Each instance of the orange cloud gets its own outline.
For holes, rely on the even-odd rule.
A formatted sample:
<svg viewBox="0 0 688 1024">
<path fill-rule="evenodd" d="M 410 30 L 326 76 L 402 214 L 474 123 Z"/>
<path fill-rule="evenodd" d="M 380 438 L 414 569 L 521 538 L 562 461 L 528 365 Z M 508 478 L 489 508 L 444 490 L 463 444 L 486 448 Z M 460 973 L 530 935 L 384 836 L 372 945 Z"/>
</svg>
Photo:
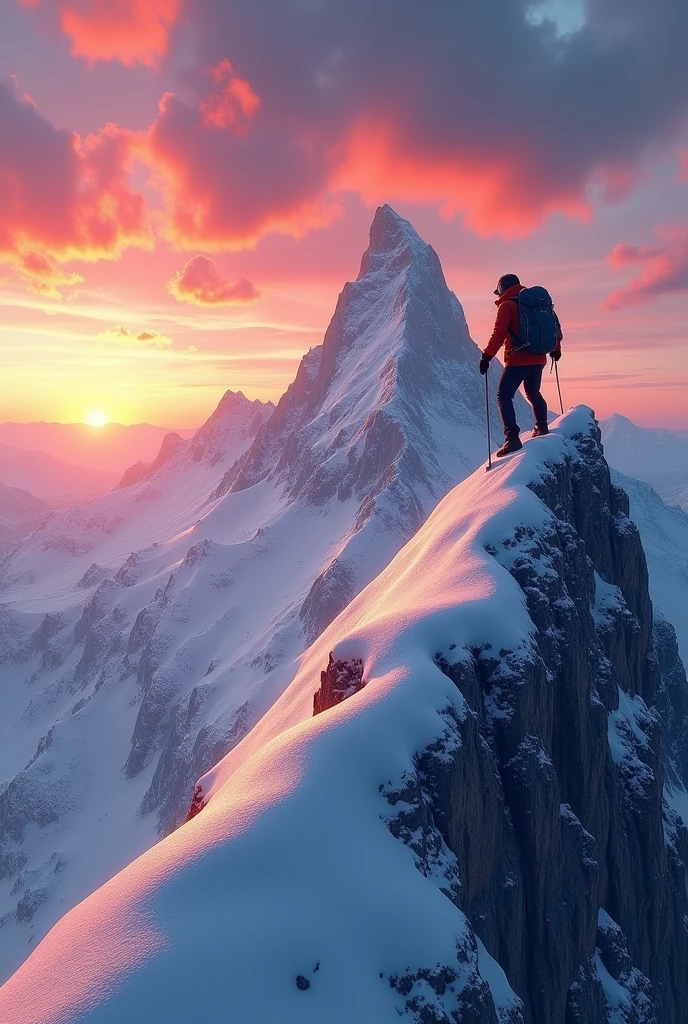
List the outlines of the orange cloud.
<svg viewBox="0 0 688 1024">
<path fill-rule="evenodd" d="M 392 127 L 391 123 L 364 118 L 357 123 L 339 152 L 342 161 L 333 176 L 332 188 L 356 191 L 371 205 L 387 199 L 439 204 L 441 212 L 447 219 L 462 212 L 465 225 L 484 237 L 498 234 L 507 239 L 525 236 L 549 214 L 558 211 L 588 221 L 591 214 L 590 205 L 577 188 L 539 180 L 537 173 L 515 147 L 490 159 L 486 154 L 472 153 L 470 146 L 452 145 L 447 153 L 425 152 Z"/>
<path fill-rule="evenodd" d="M 642 272 L 623 287 L 612 292 L 605 301 L 602 308 L 613 311 L 624 305 L 636 306 L 647 303 L 665 294 L 688 292 L 688 225 L 658 226 L 655 232 L 662 241 L 662 245 L 638 247 L 626 244 L 618 244 L 607 257 L 607 261 L 613 268 L 622 268 L 632 265 L 644 265 Z"/>
<path fill-rule="evenodd" d="M 19 0 L 26 7 L 38 7 L 42 5 L 55 9 L 62 29 L 71 41 L 71 54 L 91 60 L 118 60 L 129 67 L 139 62 L 154 67 L 167 51 L 169 30 L 179 16 L 181 0 Z"/>
<path fill-rule="evenodd" d="M 253 283 L 244 277 L 232 283 L 225 279 L 215 261 L 203 255 L 198 255 L 186 263 L 168 283 L 168 289 L 178 300 L 200 305 L 233 305 L 248 304 L 258 300 L 262 297 Z"/>
<path fill-rule="evenodd" d="M 78 283 L 81 277 L 61 271 L 57 265 L 73 259 L 95 260 L 119 255 L 129 245 L 150 245 L 144 199 L 129 183 L 136 137 L 111 124 L 83 140 L 74 133 L 58 128 L 40 115 L 29 97 L 20 97 L 15 82 L 0 82 L 0 183 L 0 260 L 11 265 L 40 291 L 52 292 L 61 285 Z"/>
</svg>

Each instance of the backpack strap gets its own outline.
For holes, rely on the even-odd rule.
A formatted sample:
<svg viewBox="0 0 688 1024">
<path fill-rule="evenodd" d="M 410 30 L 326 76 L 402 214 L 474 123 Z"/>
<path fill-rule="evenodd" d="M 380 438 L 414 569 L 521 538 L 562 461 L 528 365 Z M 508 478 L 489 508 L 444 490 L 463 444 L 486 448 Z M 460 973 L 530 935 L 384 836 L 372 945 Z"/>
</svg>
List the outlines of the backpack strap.
<svg viewBox="0 0 688 1024">
<path fill-rule="evenodd" d="M 509 327 L 509 334 L 514 346 L 514 350 L 517 351 L 526 347 L 527 342 L 522 339 L 518 333 L 513 330 L 513 328 Z M 514 302 L 518 309 L 519 305 L 519 300 L 518 296 L 511 296 L 508 301 Z"/>
</svg>

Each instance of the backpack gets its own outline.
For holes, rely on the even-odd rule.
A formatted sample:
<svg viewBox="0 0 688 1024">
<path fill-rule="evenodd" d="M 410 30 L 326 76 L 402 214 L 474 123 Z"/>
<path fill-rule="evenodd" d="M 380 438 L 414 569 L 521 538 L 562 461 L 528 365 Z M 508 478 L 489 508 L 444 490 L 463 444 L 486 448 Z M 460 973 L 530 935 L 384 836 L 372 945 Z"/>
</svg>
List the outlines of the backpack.
<svg viewBox="0 0 688 1024">
<path fill-rule="evenodd" d="M 551 297 L 545 288 L 537 286 L 524 289 L 510 301 L 517 302 L 519 314 L 519 327 L 518 334 L 510 329 L 511 339 L 515 350 L 540 355 L 554 352 L 561 335 L 560 323 L 554 310 Z"/>
</svg>

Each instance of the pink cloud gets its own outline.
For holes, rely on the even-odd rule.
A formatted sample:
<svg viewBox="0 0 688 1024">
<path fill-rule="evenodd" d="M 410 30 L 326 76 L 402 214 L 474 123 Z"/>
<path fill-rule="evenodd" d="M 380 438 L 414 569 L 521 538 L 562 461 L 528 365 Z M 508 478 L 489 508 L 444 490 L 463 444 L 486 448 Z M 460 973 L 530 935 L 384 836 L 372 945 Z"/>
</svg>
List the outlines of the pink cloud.
<svg viewBox="0 0 688 1024">
<path fill-rule="evenodd" d="M 66 271 L 59 266 L 54 259 L 41 252 L 30 251 L 25 253 L 13 262 L 14 269 L 23 277 L 30 290 L 36 293 L 57 299 L 63 297 L 60 289 L 69 286 L 73 286 L 83 282 L 84 278 L 77 273 Z"/>
<path fill-rule="evenodd" d="M 238 305 L 251 303 L 260 299 L 261 295 L 252 282 L 243 277 L 232 283 L 225 279 L 215 261 L 203 255 L 197 255 L 186 263 L 184 267 L 168 282 L 168 289 L 178 300 L 200 305 Z"/>
<path fill-rule="evenodd" d="M 0 152 L 0 259 L 37 284 L 76 283 L 57 269 L 57 265 L 73 259 L 90 260 L 115 257 L 128 246 L 149 244 L 144 199 L 129 183 L 135 141 L 132 135 L 108 124 L 99 132 L 82 139 L 74 133 L 58 128 L 41 116 L 28 97 L 20 97 L 15 82 L 0 82 L 0 136 L 3 142 Z"/>
<path fill-rule="evenodd" d="M 160 104 L 160 114 L 146 135 L 145 158 L 151 167 L 165 203 L 165 234 L 178 248 L 239 249 L 253 245 L 271 231 L 301 237 L 311 229 L 328 225 L 341 208 L 339 202 L 329 194 L 330 161 L 323 153 L 321 141 L 305 140 L 290 122 L 280 118 L 257 118 L 238 133 L 230 122 L 219 131 L 224 91 L 218 88 L 216 107 L 206 95 L 198 102 L 184 102 L 172 93 L 165 94 Z"/>
<path fill-rule="evenodd" d="M 613 268 L 622 268 L 633 265 L 643 265 L 642 271 L 625 286 L 612 292 L 603 303 L 603 309 L 614 310 L 625 305 L 635 306 L 647 303 L 662 295 L 688 291 L 688 225 L 658 226 L 656 233 L 662 241 L 662 245 L 638 247 L 626 244 L 618 244 L 606 258 Z"/>
<path fill-rule="evenodd" d="M 208 128 L 225 129 L 231 126 L 237 134 L 246 134 L 247 124 L 260 107 L 260 99 L 247 81 L 235 75 L 230 62 L 224 59 L 217 64 L 207 69 L 205 73 L 210 76 L 214 84 L 222 86 L 221 91 L 212 93 L 200 100 L 201 126 Z"/>
<path fill-rule="evenodd" d="M 48 15 L 54 12 L 62 29 L 71 41 L 71 54 L 76 57 L 83 57 L 90 61 L 105 60 L 118 60 L 129 66 L 140 63 L 155 67 L 167 51 L 169 30 L 180 14 L 181 0 L 18 0 L 25 6 L 34 8 L 42 6 Z"/>
</svg>

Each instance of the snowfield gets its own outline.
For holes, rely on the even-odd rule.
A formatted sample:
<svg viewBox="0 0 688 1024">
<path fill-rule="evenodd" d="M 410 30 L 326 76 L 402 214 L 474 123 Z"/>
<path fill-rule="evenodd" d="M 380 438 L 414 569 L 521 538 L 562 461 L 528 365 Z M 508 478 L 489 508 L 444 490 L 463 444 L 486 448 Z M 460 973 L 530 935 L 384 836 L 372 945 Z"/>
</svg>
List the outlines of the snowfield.
<svg viewBox="0 0 688 1024">
<path fill-rule="evenodd" d="M 419 750 L 453 741 L 449 722 L 466 718 L 466 706 L 459 690 L 436 663 L 436 652 L 455 650 L 458 660 L 477 647 L 499 659 L 505 652 L 529 652 L 535 631 L 519 584 L 492 553 L 521 528 L 542 530 L 553 515 L 528 485 L 546 478 L 553 463 L 581 458 L 575 441 L 595 430 L 589 409 L 580 407 L 556 421 L 548 437 L 527 442 L 523 450 L 486 473 L 482 468 L 450 492 L 383 572 L 360 593 L 293 665 L 290 685 L 250 733 L 199 782 L 204 807 L 195 818 L 154 847 L 64 917 L 0 992 L 0 1018 L 12 1024 L 180 1022 L 220 1020 L 392 1024 L 408 1012 L 409 993 L 450 1013 L 461 1010 L 463 989 L 492 1000 L 499 1022 L 521 1020 L 519 1005 L 500 968 L 476 939 L 467 920 L 432 879 L 417 870 L 411 850 L 392 836 L 386 824 L 392 810 L 384 793 L 400 786 Z M 362 660 L 365 687 L 326 712 L 313 718 L 313 695 L 331 652 L 341 661 Z M 441 986 L 431 973 L 442 965 L 452 966 Z M 613 595 L 601 595 L 600 615 L 613 603 Z"/>
</svg>

